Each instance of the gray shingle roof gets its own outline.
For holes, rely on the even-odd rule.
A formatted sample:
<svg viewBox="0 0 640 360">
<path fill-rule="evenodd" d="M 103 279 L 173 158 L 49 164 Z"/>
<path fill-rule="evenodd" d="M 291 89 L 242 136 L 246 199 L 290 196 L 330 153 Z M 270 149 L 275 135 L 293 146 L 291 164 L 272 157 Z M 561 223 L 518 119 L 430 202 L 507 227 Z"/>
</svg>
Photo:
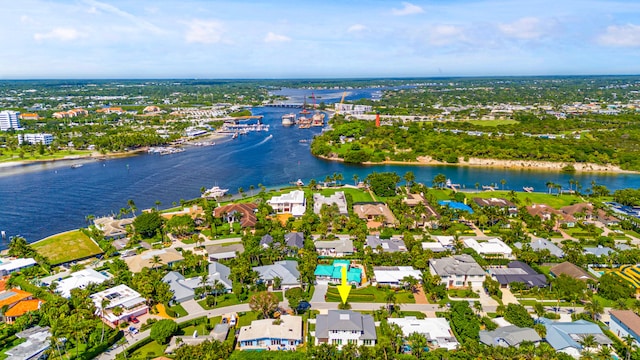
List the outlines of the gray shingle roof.
<svg viewBox="0 0 640 360">
<path fill-rule="evenodd" d="M 501 346 L 505 347 L 510 346 L 517 346 L 525 341 L 538 342 L 542 341 L 541 338 L 533 328 L 521 328 L 514 325 L 507 326 L 499 328 L 493 331 L 480 331 L 480 341 L 486 345 L 495 346 Z"/>
<path fill-rule="evenodd" d="M 366 246 L 367 246 L 375 250 L 379 246 L 381 246 L 384 252 L 392 252 L 407 251 L 406 246 L 403 240 L 395 238 L 389 239 L 382 239 L 377 235 L 369 235 L 366 239 Z"/>
<path fill-rule="evenodd" d="M 436 272 L 436 274 L 440 276 L 463 275 L 474 275 L 481 276 L 485 274 L 485 273 L 481 266 L 469 255 L 456 255 L 452 257 L 437 259 L 430 259 L 429 262 Z"/>
<path fill-rule="evenodd" d="M 254 267 L 253 270 L 259 273 L 260 279 L 266 281 L 272 281 L 276 277 L 282 278 L 282 285 L 292 285 L 299 284 L 299 280 L 300 274 L 297 268 L 297 262 L 292 260 L 285 260 L 277 262 L 272 265 L 268 265 L 264 266 Z"/>
<path fill-rule="evenodd" d="M 377 340 L 374 320 L 371 315 L 365 315 L 349 310 L 329 310 L 327 315 L 317 315 L 316 320 L 316 337 L 321 338 L 328 338 L 329 331 L 361 331 L 362 333 L 359 339 L 366 340 Z"/>
<path fill-rule="evenodd" d="M 304 247 L 304 234 L 299 232 L 293 232 L 285 234 L 285 242 L 288 247 L 295 247 L 300 249 Z"/>
</svg>

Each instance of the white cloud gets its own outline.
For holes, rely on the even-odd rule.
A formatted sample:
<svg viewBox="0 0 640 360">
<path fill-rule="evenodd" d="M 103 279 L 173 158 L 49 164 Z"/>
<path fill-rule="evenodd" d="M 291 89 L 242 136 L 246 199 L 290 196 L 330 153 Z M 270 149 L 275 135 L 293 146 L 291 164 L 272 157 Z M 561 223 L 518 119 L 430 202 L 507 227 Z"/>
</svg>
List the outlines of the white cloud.
<svg viewBox="0 0 640 360">
<path fill-rule="evenodd" d="M 455 42 L 460 41 L 465 39 L 464 29 L 458 26 L 452 25 L 441 24 L 433 27 L 428 31 L 428 42 L 432 45 L 439 46 L 443 46 L 448 45 Z"/>
<path fill-rule="evenodd" d="M 275 42 L 287 42 L 291 41 L 291 38 L 287 36 L 273 33 L 274 32 L 269 32 L 266 36 L 264 40 L 264 41 L 268 43 Z"/>
<path fill-rule="evenodd" d="M 200 20 L 196 19 L 188 23 L 189 28 L 186 33 L 185 38 L 188 43 L 196 43 L 211 44 L 223 42 L 223 35 L 225 31 L 224 26 L 221 22 L 213 20 Z"/>
<path fill-rule="evenodd" d="M 50 39 L 62 41 L 70 41 L 75 40 L 81 38 L 87 37 L 87 34 L 80 32 L 74 28 L 63 28 L 59 27 L 53 29 L 49 32 L 45 33 L 38 33 L 34 34 L 34 39 L 38 41 Z"/>
<path fill-rule="evenodd" d="M 597 38 L 598 43 L 608 46 L 623 47 L 640 47 L 640 25 L 627 24 L 619 26 L 616 25 L 608 26 L 605 33 L 601 35 Z"/>
<path fill-rule="evenodd" d="M 91 13 L 96 13 L 100 10 L 109 13 L 113 14 L 130 21 L 135 24 L 139 28 L 144 29 L 150 32 L 157 34 L 163 34 L 165 31 L 150 22 L 145 19 L 122 10 L 112 5 L 94 0 L 83 0 L 86 4 L 93 6 L 87 11 Z"/>
<path fill-rule="evenodd" d="M 365 25 L 359 24 L 354 24 L 347 29 L 348 32 L 360 32 L 368 29 Z"/>
<path fill-rule="evenodd" d="M 525 17 L 511 23 L 503 23 L 498 25 L 498 29 L 505 35 L 509 37 L 526 40 L 530 40 L 539 38 L 545 34 L 546 30 L 540 19 L 533 17 Z"/>
<path fill-rule="evenodd" d="M 417 14 L 422 13 L 424 12 L 423 8 L 414 4 L 407 2 L 402 2 L 403 8 L 399 9 L 393 8 L 392 10 L 392 14 L 397 16 L 401 16 Z"/>
</svg>

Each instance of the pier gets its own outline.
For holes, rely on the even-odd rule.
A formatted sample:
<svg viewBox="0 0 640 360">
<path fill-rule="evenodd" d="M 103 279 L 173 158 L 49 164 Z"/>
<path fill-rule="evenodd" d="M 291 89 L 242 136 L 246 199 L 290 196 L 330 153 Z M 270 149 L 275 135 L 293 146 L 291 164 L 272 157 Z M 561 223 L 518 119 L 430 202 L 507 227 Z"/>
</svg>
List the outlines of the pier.
<svg viewBox="0 0 640 360">
<path fill-rule="evenodd" d="M 303 108 L 304 104 L 302 103 L 275 103 L 271 104 L 266 104 L 262 106 L 269 107 L 290 108 Z"/>
</svg>

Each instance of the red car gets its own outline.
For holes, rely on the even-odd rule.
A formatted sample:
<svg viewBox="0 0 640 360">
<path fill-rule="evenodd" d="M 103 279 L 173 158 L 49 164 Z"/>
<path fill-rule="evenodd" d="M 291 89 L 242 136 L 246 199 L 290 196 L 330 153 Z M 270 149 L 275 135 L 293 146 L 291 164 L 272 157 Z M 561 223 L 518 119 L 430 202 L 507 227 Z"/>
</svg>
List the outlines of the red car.
<svg viewBox="0 0 640 360">
<path fill-rule="evenodd" d="M 132 323 L 137 324 L 139 323 L 139 319 L 138 321 L 137 317 L 132 317 L 130 320 Z"/>
</svg>

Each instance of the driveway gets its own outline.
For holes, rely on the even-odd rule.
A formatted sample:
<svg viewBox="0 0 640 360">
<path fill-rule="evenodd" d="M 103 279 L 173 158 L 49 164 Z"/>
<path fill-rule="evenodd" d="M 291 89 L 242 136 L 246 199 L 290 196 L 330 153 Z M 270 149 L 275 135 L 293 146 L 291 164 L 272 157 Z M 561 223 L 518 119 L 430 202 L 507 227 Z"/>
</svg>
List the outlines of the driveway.
<svg viewBox="0 0 640 360">
<path fill-rule="evenodd" d="M 188 314 L 194 314 L 199 313 L 204 311 L 204 309 L 199 305 L 195 299 L 185 301 L 181 303 L 182 307 L 186 310 Z"/>
<path fill-rule="evenodd" d="M 328 286 L 327 284 L 316 284 L 315 287 L 313 295 L 311 301 L 311 303 L 324 303 L 325 301 L 325 296 L 327 292 Z"/>
<path fill-rule="evenodd" d="M 502 294 L 502 299 L 503 303 L 505 306 L 509 304 L 519 304 L 518 300 L 508 288 L 503 288 L 502 290 L 501 288 Z"/>
</svg>

